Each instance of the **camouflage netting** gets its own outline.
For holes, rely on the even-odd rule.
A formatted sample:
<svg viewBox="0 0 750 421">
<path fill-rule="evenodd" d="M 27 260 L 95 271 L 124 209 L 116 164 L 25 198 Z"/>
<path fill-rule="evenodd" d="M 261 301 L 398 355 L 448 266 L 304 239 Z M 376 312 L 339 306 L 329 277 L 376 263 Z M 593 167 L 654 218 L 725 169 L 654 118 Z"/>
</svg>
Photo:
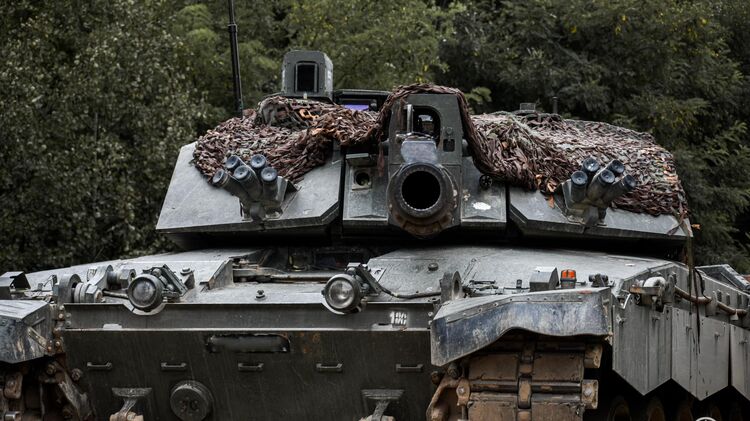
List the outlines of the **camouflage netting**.
<svg viewBox="0 0 750 421">
<path fill-rule="evenodd" d="M 237 154 L 247 161 L 253 154 L 260 153 L 264 154 L 272 166 L 277 169 L 280 175 L 292 180 L 297 180 L 312 169 L 324 163 L 331 150 L 331 145 L 334 140 L 345 146 L 363 142 L 369 129 L 373 126 L 377 113 L 354 111 L 335 105 L 315 101 L 277 97 L 266 98 L 259 105 L 257 111 L 251 111 L 242 117 L 233 118 L 224 122 L 198 139 L 194 155 L 194 165 L 205 175 L 210 177 L 216 170 L 222 166 L 227 156 Z"/>
<path fill-rule="evenodd" d="M 532 114 L 521 116 L 505 113 L 472 116 L 472 120 L 483 137 L 478 154 L 473 155 L 479 169 L 511 184 L 541 191 L 549 195 L 576 170 L 580 169 L 582 160 L 591 155 L 604 165 L 617 158 L 625 164 L 626 172 L 638 179 L 638 187 L 632 192 L 616 200 L 614 206 L 622 209 L 653 214 L 669 214 L 684 218 L 687 212 L 684 192 L 676 173 L 673 155 L 655 143 L 651 135 L 603 123 L 562 119 L 558 114 Z"/>
<path fill-rule="evenodd" d="M 260 102 L 257 111 L 251 111 L 241 118 L 230 119 L 207 133 L 198 140 L 194 154 L 194 164 L 205 176 L 211 176 L 222 164 L 228 155 L 237 154 L 246 160 L 256 153 L 263 153 L 280 174 L 292 180 L 299 179 L 312 169 L 324 163 L 335 141 L 345 146 L 382 142 L 387 135 L 391 106 L 412 93 L 443 93 L 457 95 L 462 114 L 464 130 L 475 164 L 482 172 L 511 185 L 538 190 L 549 195 L 576 170 L 584 158 L 591 156 L 605 164 L 615 158 L 625 163 L 626 171 L 638 179 L 639 185 L 634 191 L 616 200 L 614 206 L 623 209 L 656 215 L 668 214 L 683 218 L 687 213 L 685 195 L 675 170 L 674 159 L 670 153 L 655 143 L 651 135 L 601 123 L 562 119 L 559 115 L 533 113 L 525 115 L 499 113 L 470 116 L 468 105 L 462 93 L 455 89 L 424 84 L 398 87 L 387 100 L 380 113 L 353 111 L 340 106 L 307 100 L 272 97 Z"/>
</svg>

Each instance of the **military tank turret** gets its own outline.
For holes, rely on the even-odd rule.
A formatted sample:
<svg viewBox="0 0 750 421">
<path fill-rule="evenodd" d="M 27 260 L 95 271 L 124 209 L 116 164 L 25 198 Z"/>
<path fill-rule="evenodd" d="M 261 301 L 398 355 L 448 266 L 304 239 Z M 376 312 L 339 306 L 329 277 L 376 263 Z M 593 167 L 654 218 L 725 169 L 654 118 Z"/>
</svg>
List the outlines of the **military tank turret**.
<svg viewBox="0 0 750 421">
<path fill-rule="evenodd" d="M 321 52 L 291 52 L 284 57 L 282 91 L 181 149 L 156 227 L 185 251 L 30 273 L 5 273 L 0 279 L 1 368 L 4 389 L 0 401 L 2 419 L 217 420 L 271 419 L 400 420 L 685 420 L 704 415 L 732 421 L 746 419 L 750 384 L 750 284 L 727 265 L 696 267 L 678 261 L 692 235 L 684 201 L 670 156 L 646 135 L 600 123 L 574 121 L 532 110 L 471 116 L 459 90 L 429 85 L 412 85 L 390 92 L 332 89 L 333 63 Z"/>
</svg>

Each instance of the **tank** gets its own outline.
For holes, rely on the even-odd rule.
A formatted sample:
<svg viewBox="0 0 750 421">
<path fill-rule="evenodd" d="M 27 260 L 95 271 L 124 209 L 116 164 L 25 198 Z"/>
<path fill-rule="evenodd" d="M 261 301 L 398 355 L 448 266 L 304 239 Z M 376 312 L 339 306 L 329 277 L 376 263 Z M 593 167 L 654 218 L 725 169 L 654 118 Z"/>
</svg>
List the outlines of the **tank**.
<svg viewBox="0 0 750 421">
<path fill-rule="evenodd" d="M 0 276 L 0 379 L 2 420 L 416 420 L 691 420 L 701 416 L 734 421 L 746 419 L 750 392 L 750 283 L 727 265 L 692 267 L 690 224 L 671 156 L 643 134 L 600 123 L 574 121 L 536 111 L 532 105 L 516 112 L 471 116 L 459 90 L 429 85 L 412 85 L 392 91 L 334 90 L 332 61 L 321 52 L 295 51 L 284 56 L 281 91 L 180 150 L 156 229 L 179 245 L 182 251 L 30 273 L 12 272 Z"/>
</svg>

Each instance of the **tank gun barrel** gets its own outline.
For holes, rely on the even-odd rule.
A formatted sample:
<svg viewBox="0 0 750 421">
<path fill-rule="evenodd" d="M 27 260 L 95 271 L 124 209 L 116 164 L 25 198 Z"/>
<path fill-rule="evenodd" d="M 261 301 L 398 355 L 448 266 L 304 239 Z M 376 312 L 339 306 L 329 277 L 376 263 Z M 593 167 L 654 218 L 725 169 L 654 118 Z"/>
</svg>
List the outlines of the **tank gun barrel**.
<svg viewBox="0 0 750 421">
<path fill-rule="evenodd" d="M 403 162 L 392 177 L 388 185 L 389 205 L 391 215 L 398 225 L 415 236 L 426 237 L 437 234 L 450 224 L 451 213 L 455 207 L 455 180 L 440 162 L 434 139 L 420 134 L 407 134 L 403 135 L 400 145 L 400 154 Z M 409 107 L 406 114 L 409 115 Z"/>
</svg>

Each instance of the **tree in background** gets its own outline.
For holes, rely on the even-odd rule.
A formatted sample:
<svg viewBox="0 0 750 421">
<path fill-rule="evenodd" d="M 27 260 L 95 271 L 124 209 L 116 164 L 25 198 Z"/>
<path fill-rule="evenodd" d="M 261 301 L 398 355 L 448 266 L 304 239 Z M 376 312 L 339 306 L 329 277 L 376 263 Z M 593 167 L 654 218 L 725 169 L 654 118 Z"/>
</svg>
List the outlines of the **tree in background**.
<svg viewBox="0 0 750 421">
<path fill-rule="evenodd" d="M 0 51 L 4 52 L 0 66 L 0 191 L 0 237 L 4 238 L 0 252 L 0 269 L 22 268 L 26 270 L 88 262 L 154 250 L 161 246 L 153 229 L 179 147 L 195 137 L 194 121 L 199 113 L 193 99 L 191 82 L 186 76 L 191 69 L 178 67 L 178 63 L 185 63 L 180 40 L 166 30 L 171 5 L 161 1 L 150 2 L 94 0 L 83 2 L 48 2 L 29 1 L 7 2 L 0 4 Z"/>
<path fill-rule="evenodd" d="M 559 97 L 562 112 L 572 117 L 605 121 L 653 133 L 658 142 L 674 152 L 691 208 L 692 223 L 700 224 L 696 257 L 701 263 L 728 261 L 744 271 L 750 270 L 747 241 L 735 227 L 736 219 L 748 209 L 750 194 L 750 152 L 748 148 L 747 113 L 738 106 L 747 100 L 747 83 L 726 42 L 732 32 L 722 25 L 719 18 L 732 16 L 728 9 L 708 2 L 685 2 L 673 0 L 622 0 L 602 2 L 545 0 L 536 2 L 475 1 L 455 20 L 456 35 L 441 47 L 441 57 L 450 67 L 438 80 L 467 91 L 477 86 L 487 87 L 491 92 L 493 108 L 515 109 L 519 103 L 536 101 L 543 109 L 549 110 L 552 96 Z"/>
<path fill-rule="evenodd" d="M 433 3 L 420 0 L 383 0 L 375 2 L 366 0 L 302 0 L 294 3 L 284 21 L 289 32 L 290 46 L 299 49 L 314 49 L 326 52 L 334 63 L 334 88 L 362 88 L 390 90 L 397 85 L 431 80 L 434 72 L 443 66 L 438 53 L 439 42 L 450 31 L 450 16 L 460 8 L 443 9 L 436 7 Z"/>
<path fill-rule="evenodd" d="M 306 0 L 297 2 L 278 0 L 260 2 L 238 0 L 235 5 L 239 31 L 239 52 L 245 105 L 250 108 L 265 95 L 278 91 L 280 83 L 280 64 L 284 53 L 292 49 L 314 49 L 326 52 L 334 63 L 336 88 L 392 89 L 396 85 L 431 80 L 434 72 L 442 67 L 438 53 L 438 42 L 449 33 L 451 17 L 462 9 L 457 6 L 444 9 L 422 0 L 397 1 L 393 0 L 377 1 Z M 232 115 L 232 92 L 228 38 L 226 33 L 227 13 L 225 2 L 197 2 L 183 6 L 177 14 L 175 30 L 184 40 L 192 67 L 190 77 L 208 111 L 200 125 L 205 130 Z"/>
<path fill-rule="evenodd" d="M 724 0 L 711 3 L 719 23 L 727 30 L 726 38 L 729 49 L 729 57 L 739 64 L 740 70 L 743 76 L 743 83 L 742 92 L 739 100 L 733 109 L 733 114 L 737 114 L 739 121 L 750 122 L 750 8 L 745 0 Z M 737 231 L 734 237 L 746 244 L 750 243 L 750 212 L 745 211 L 737 220 L 734 225 Z M 748 136 L 745 136 L 743 146 L 748 147 Z M 715 256 L 718 262 L 724 256 Z M 738 167 L 737 171 L 748 171 Z"/>
<path fill-rule="evenodd" d="M 243 88 L 246 107 L 252 107 L 263 95 L 278 91 L 281 57 L 292 48 L 321 49 L 333 59 L 336 88 L 390 89 L 399 84 L 433 81 L 463 89 L 476 112 L 515 109 L 520 102 L 536 101 L 542 109 L 550 110 L 552 96 L 558 96 L 562 113 L 572 117 L 606 121 L 653 133 L 659 142 L 674 152 L 692 209 L 692 223 L 698 223 L 696 258 L 702 263 L 727 261 L 750 273 L 748 242 L 750 187 L 748 124 L 750 113 L 750 11 L 745 0 L 696 1 L 660 0 L 543 0 L 532 2 L 473 0 L 461 2 L 422 0 L 266 0 L 236 0 Z M 46 2 L 21 0 L 0 5 L 0 93 L 0 237 L 5 239 L 0 252 L 0 271 L 18 268 L 29 270 L 114 258 L 163 248 L 165 244 L 153 229 L 179 147 L 233 114 L 226 2 L 189 0 L 108 0 Z"/>
<path fill-rule="evenodd" d="M 205 113 L 200 116 L 198 126 L 200 134 L 233 115 L 233 100 L 230 49 L 227 30 L 228 16 L 225 1 L 188 4 L 178 9 L 173 28 L 175 34 L 181 38 L 187 51 L 186 60 L 182 65 L 189 69 L 188 77 L 197 94 L 195 99 L 204 105 Z M 286 43 L 282 20 L 288 6 L 284 1 L 237 1 L 236 16 L 239 26 L 239 54 L 241 66 L 241 78 L 246 108 L 252 108 L 261 97 L 272 92 L 279 91 L 280 65 Z"/>
</svg>

